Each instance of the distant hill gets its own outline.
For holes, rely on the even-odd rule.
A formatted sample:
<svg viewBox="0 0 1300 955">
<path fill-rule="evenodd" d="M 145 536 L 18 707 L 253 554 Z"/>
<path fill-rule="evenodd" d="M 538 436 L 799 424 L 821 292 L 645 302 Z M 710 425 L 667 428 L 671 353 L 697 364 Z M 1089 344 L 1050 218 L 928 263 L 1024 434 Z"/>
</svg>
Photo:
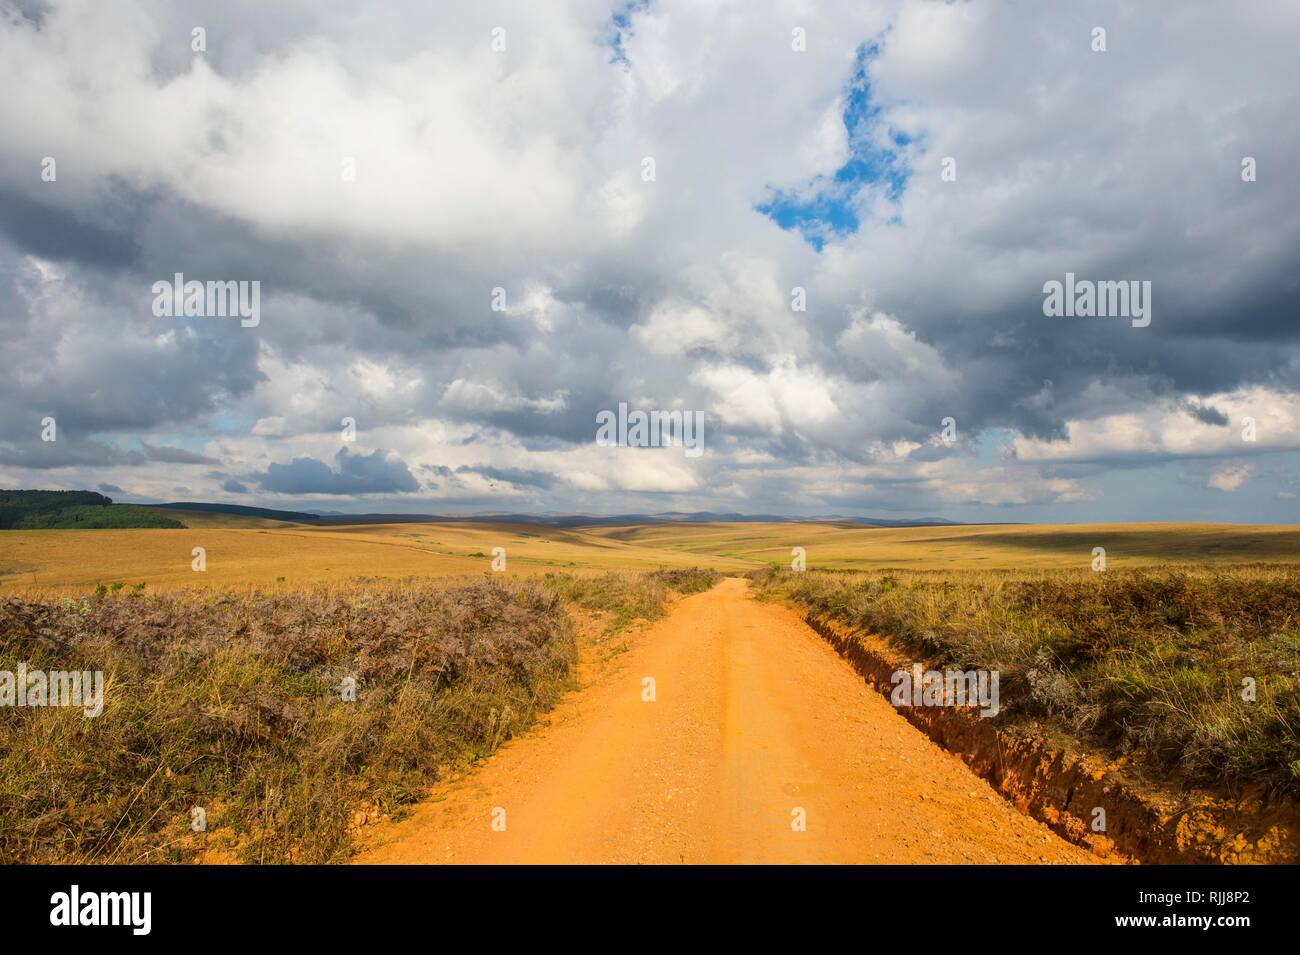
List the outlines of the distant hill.
<svg viewBox="0 0 1300 955">
<path fill-rule="evenodd" d="M 189 511 L 228 514 L 298 523 L 321 523 L 321 517 L 315 513 L 289 511 L 222 503 L 188 502 L 176 502 L 172 503 L 141 506 L 172 511 Z"/>
<path fill-rule="evenodd" d="M 112 503 L 112 499 L 96 492 L 84 491 L 0 490 L 0 529 L 116 529 L 139 528 L 184 528 L 183 522 L 144 506 Z"/>
<path fill-rule="evenodd" d="M 173 502 L 146 506 L 171 511 L 192 511 L 227 514 L 306 524 L 339 525 L 405 523 L 529 523 L 561 528 L 678 522 L 815 523 L 845 523 L 867 527 L 900 527 L 955 526 L 962 523 L 940 518 L 894 519 L 833 515 L 806 517 L 793 517 L 767 514 L 749 515 L 731 512 L 666 512 L 654 514 L 630 514 L 608 515 L 548 513 L 534 514 L 499 512 L 448 515 L 397 513 L 348 514 L 330 511 L 288 511 L 223 503 Z"/>
</svg>

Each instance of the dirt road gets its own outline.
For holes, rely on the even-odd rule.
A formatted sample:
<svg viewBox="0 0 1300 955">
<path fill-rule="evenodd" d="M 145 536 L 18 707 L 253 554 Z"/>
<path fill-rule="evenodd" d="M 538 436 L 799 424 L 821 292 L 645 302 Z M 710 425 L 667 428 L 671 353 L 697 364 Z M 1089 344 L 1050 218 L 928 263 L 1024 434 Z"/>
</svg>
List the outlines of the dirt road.
<svg viewBox="0 0 1300 955">
<path fill-rule="evenodd" d="M 438 791 L 411 816 L 379 833 L 379 844 L 359 861 L 377 863 L 1085 863 L 1095 858 L 1010 807 L 953 755 L 947 754 L 901 717 L 791 611 L 754 601 L 743 579 L 727 579 L 711 591 L 682 600 L 664 620 L 635 637 L 616 666 L 564 702 L 546 725 L 505 746 L 477 772 Z M 654 679 L 654 702 L 644 701 L 646 677 Z"/>
</svg>

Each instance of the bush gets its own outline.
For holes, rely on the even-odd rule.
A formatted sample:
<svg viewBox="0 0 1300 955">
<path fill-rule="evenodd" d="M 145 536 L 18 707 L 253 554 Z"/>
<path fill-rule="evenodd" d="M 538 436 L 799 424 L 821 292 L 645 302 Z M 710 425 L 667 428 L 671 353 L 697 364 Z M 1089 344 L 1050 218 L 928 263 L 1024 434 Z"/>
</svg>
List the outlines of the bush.
<svg viewBox="0 0 1300 955">
<path fill-rule="evenodd" d="M 659 582 L 669 589 L 686 595 L 707 591 L 717 584 L 721 577 L 719 573 L 711 569 L 691 568 L 663 570 L 651 572 L 650 578 Z"/>
<path fill-rule="evenodd" d="M 688 594 L 708 590 L 721 578 L 717 571 L 693 569 L 664 570 L 641 574 L 610 572 L 600 575 L 581 575 L 550 573 L 545 575 L 544 586 L 583 609 L 610 613 L 608 632 L 616 633 L 638 620 L 651 621 L 661 618 L 670 590 Z"/>
<path fill-rule="evenodd" d="M 0 722 L 0 862 L 172 862 L 193 860 L 218 841 L 243 862 L 332 862 L 348 856 L 348 824 L 359 805 L 372 802 L 385 812 L 423 797 L 444 766 L 485 755 L 553 704 L 568 682 L 576 651 L 572 628 L 560 597 L 533 584 L 490 581 L 453 586 L 425 583 L 267 592 L 104 595 L 78 600 L 0 599 L 0 669 L 101 670 L 105 672 L 105 711 L 95 719 L 69 708 L 11 708 Z M 190 833 L 190 810 L 206 808 L 209 836 Z M 355 703 L 342 700 L 344 677 L 356 680 Z"/>
</svg>

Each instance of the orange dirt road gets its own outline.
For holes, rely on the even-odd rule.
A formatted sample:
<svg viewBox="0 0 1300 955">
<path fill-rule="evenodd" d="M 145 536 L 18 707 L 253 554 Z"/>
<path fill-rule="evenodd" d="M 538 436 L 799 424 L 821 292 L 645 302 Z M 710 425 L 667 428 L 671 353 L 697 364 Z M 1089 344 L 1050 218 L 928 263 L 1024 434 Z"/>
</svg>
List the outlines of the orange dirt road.
<svg viewBox="0 0 1300 955">
<path fill-rule="evenodd" d="M 1097 860 L 1009 806 L 980 778 L 908 723 L 790 609 L 754 601 L 744 580 L 732 577 L 710 591 L 681 600 L 664 620 L 635 636 L 619 663 L 559 705 L 549 722 L 503 747 L 476 772 L 439 789 L 408 818 L 380 829 L 361 863 L 1083 863 Z M 655 701 L 642 701 L 645 677 L 655 680 Z M 504 809 L 505 831 L 493 831 L 493 813 Z M 806 817 L 806 831 L 794 830 L 797 809 Z"/>
</svg>

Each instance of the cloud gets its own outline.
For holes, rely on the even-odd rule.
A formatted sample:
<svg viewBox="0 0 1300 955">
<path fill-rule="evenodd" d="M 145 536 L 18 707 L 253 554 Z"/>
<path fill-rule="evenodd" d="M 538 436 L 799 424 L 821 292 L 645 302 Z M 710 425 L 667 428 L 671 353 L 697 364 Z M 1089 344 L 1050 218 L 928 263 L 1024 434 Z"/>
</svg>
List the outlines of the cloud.
<svg viewBox="0 0 1300 955">
<path fill-rule="evenodd" d="M 1229 426 L 1230 420 L 1227 415 L 1212 406 L 1200 403 L 1192 398 L 1183 403 L 1183 408 L 1196 419 L 1202 423 L 1221 426 Z"/>
<path fill-rule="evenodd" d="M 1215 470 L 1210 476 L 1207 482 L 1207 487 L 1226 492 L 1233 492 L 1238 490 L 1245 482 L 1254 470 L 1254 466 L 1249 464 L 1242 465 L 1226 465 Z"/>
<path fill-rule="evenodd" d="M 144 452 L 150 461 L 175 464 L 219 464 L 217 460 L 206 455 L 181 448 L 170 446 L 151 446 L 146 443 L 142 442 Z"/>
<path fill-rule="evenodd" d="M 1124 462 L 1238 455 L 1252 452 L 1258 454 L 1300 450 L 1300 394 L 1261 387 L 1212 396 L 1216 407 L 1210 415 L 1197 400 L 1175 403 L 1153 402 L 1146 407 L 1066 423 L 1064 440 L 1052 441 L 1017 436 L 1013 443 L 1015 458 L 1026 462 Z M 1253 439 L 1247 440 L 1245 427 L 1224 427 L 1250 418 L 1256 425 Z"/>
<path fill-rule="evenodd" d="M 496 482 L 504 482 L 518 486 L 545 489 L 552 487 L 555 482 L 555 476 L 546 471 L 486 466 L 473 467 L 463 466 L 457 469 L 457 473 L 477 474 Z"/>
<path fill-rule="evenodd" d="M 264 472 L 249 476 L 262 490 L 282 494 L 307 494 L 350 495 L 410 492 L 419 490 L 419 484 L 402 459 L 391 451 L 377 450 L 367 455 L 349 453 L 345 447 L 335 455 L 335 467 L 310 457 L 299 457 L 286 464 L 271 463 Z"/>
<path fill-rule="evenodd" d="M 1300 195 L 1286 171 L 1300 163 L 1291 78 L 1300 14 L 1293 4 L 1261 4 L 1246 18 L 1198 1 L 1169 10 L 1106 0 L 1087 19 L 1068 6 L 833 0 L 800 13 L 808 51 L 790 50 L 787 5 L 761 0 L 741 10 L 680 0 L 618 6 L 583 0 L 555 9 L 508 3 L 445 8 L 398 0 L 362 17 L 341 0 L 267 10 L 253 3 L 49 0 L 0 21 L 0 328 L 11 373 L 0 377 L 0 476 L 9 486 L 120 484 L 161 500 L 182 479 L 194 494 L 355 495 L 344 507 L 367 510 L 367 495 L 401 494 L 412 509 L 745 509 L 797 513 L 872 507 L 982 519 L 1085 518 L 1115 512 L 1174 461 L 1256 469 L 1229 498 L 1202 481 L 1173 483 L 1152 514 L 1288 518 L 1286 474 L 1300 449 L 1300 327 L 1295 322 Z M 619 405 L 705 412 L 705 456 L 595 449 L 595 414 Z M 1150 280 L 1155 293 L 1152 325 L 1045 318 L 1040 288 L 1070 270 L 1081 277 Z M 150 285 L 179 271 L 194 279 L 261 281 L 262 324 L 152 316 Z M 337 452 L 344 417 L 379 458 Z M 1112 23 L 1109 53 L 1089 50 L 1092 21 Z M 944 417 L 957 420 L 958 450 L 934 442 Z M 192 24 L 207 25 L 208 51 L 189 50 Z M 488 30 L 505 26 L 508 50 L 492 53 Z M 1241 182 L 1240 160 L 1258 159 L 1259 181 Z M 43 417 L 58 419 L 59 441 L 40 441 Z M 57 159 L 57 180 L 41 179 L 42 158 Z"/>
</svg>

